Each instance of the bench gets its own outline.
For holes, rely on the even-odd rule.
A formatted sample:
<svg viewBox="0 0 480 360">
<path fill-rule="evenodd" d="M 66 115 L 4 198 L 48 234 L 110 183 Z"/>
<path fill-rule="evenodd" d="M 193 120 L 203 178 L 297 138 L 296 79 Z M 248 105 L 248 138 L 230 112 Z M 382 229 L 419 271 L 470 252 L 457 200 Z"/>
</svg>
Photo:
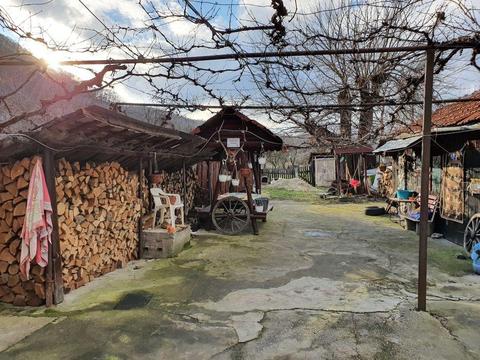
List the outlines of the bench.
<svg viewBox="0 0 480 360">
<path fill-rule="evenodd" d="M 439 203 L 439 197 L 435 195 L 429 195 L 428 202 L 428 209 L 430 215 L 428 221 L 428 237 L 433 233 L 433 227 L 436 213 L 438 209 Z M 419 234 L 419 228 L 420 218 L 415 217 L 414 218 L 411 213 L 405 215 L 404 219 L 406 220 L 407 230 L 415 230 Z M 416 203 L 420 204 L 421 198 L 419 194 L 415 200 Z"/>
</svg>

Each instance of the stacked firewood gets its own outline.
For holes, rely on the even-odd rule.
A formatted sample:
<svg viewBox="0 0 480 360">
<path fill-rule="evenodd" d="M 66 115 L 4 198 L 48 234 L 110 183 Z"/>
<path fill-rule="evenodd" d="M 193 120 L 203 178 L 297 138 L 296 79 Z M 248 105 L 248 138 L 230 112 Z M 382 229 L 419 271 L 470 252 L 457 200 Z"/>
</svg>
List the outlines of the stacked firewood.
<svg viewBox="0 0 480 360">
<path fill-rule="evenodd" d="M 24 305 L 37 306 L 45 302 L 45 269 L 37 265 L 32 265 L 29 280 L 19 272 L 19 263 L 21 248 L 21 241 L 20 237 L 24 220 L 31 171 L 37 159 L 26 158 L 11 165 L 2 166 L 0 170 L 0 301 L 11 303 L 20 306 Z"/>
<path fill-rule="evenodd" d="M 388 168 L 385 168 L 379 181 L 379 191 L 378 189 L 379 194 L 386 197 L 390 197 L 394 195 L 395 189 L 393 174 L 392 170 Z"/>
<path fill-rule="evenodd" d="M 198 186 L 197 179 L 197 173 L 191 168 L 186 169 L 186 195 L 184 200 L 183 191 L 183 174 L 182 170 L 177 171 L 169 173 L 165 172 L 163 174 L 163 180 L 158 184 L 165 192 L 170 193 L 179 194 L 184 202 L 186 209 L 186 214 L 192 209 Z"/>
<path fill-rule="evenodd" d="M 72 164 L 62 159 L 58 164 L 58 175 L 56 179 L 57 205 L 63 273 L 64 287 L 66 292 L 81 286 L 95 278 L 120 267 L 137 256 L 138 238 L 137 228 L 139 219 L 142 214 L 142 205 L 137 195 L 139 186 L 138 176 L 130 174 L 116 162 L 99 164 L 87 163 L 82 167 L 78 162 Z"/>
</svg>

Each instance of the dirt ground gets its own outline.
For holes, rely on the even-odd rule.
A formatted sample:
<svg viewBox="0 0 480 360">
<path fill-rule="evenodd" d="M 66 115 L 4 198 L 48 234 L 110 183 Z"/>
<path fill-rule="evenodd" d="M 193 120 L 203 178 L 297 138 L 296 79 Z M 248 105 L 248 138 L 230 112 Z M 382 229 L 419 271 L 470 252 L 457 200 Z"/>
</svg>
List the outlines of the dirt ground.
<svg viewBox="0 0 480 360">
<path fill-rule="evenodd" d="M 0 315 L 0 359 L 322 359 L 480 359 L 480 277 L 471 273 L 469 261 L 456 259 L 462 248 L 442 240 L 429 240 L 429 268 L 428 313 L 416 312 L 417 238 L 414 233 L 405 231 L 384 217 L 366 217 L 361 210 L 369 204 L 316 204 L 305 202 L 277 201 L 268 222 L 260 226 L 261 236 L 245 235 L 228 237 L 212 234 L 196 236 L 190 247 L 173 259 L 131 262 L 126 268 L 107 275 L 67 295 L 64 303 L 52 309 L 18 309 L 2 304 Z"/>
</svg>

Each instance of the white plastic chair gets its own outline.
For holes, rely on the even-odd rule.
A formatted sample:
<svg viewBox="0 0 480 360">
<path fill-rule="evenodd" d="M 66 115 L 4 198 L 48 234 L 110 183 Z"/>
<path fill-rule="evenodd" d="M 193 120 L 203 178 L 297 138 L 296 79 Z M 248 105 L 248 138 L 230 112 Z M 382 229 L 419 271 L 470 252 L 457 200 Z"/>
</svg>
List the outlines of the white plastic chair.
<svg viewBox="0 0 480 360">
<path fill-rule="evenodd" d="M 157 212 L 160 211 L 160 224 L 162 224 L 164 220 L 167 210 L 171 211 L 170 212 L 170 218 L 171 224 L 175 229 L 176 217 L 176 209 L 180 209 L 181 223 L 184 226 L 184 205 L 181 200 L 180 195 L 176 194 L 172 194 L 166 193 L 160 188 L 151 188 L 150 191 L 154 201 L 154 218 L 153 227 L 157 226 L 156 225 L 156 220 Z M 175 201 L 173 204 L 170 197 L 175 197 Z"/>
</svg>

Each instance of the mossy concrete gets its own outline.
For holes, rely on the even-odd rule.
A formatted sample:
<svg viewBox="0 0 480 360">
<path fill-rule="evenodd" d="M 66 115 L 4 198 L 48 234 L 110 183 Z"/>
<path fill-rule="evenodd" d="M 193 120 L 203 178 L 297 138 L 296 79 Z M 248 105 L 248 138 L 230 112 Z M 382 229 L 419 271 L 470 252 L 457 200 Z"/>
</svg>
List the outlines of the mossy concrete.
<svg viewBox="0 0 480 360">
<path fill-rule="evenodd" d="M 28 337 L 14 341 L 0 355 L 0 359 L 269 359 L 275 358 L 302 359 L 419 359 L 480 358 L 479 313 L 480 277 L 470 273 L 469 262 L 455 258 L 462 252 L 460 247 L 441 240 L 429 240 L 429 313 L 415 312 L 418 239 L 414 233 L 405 231 L 386 217 L 368 217 L 362 214 L 366 203 L 320 203 L 277 201 L 267 223 L 261 224 L 259 237 L 248 233 L 231 237 L 205 233 L 192 239 L 192 244 L 175 258 L 132 262 L 125 268 L 106 275 L 67 295 L 63 304 L 51 309 L 24 309 L 2 306 L 3 315 L 37 320 L 38 329 L 32 328 Z M 126 294 L 146 295 L 150 302 L 129 310 L 115 310 L 116 305 Z M 44 323 L 45 318 L 64 320 Z"/>
</svg>

